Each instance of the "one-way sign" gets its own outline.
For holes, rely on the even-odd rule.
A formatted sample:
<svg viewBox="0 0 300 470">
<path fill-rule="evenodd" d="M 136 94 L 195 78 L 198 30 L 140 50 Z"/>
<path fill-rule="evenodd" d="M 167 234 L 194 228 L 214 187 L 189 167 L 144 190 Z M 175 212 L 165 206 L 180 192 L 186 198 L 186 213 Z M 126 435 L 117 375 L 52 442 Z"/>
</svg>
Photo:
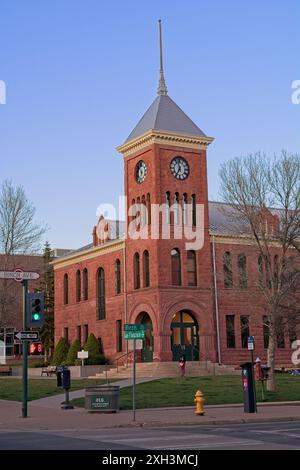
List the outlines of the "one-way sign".
<svg viewBox="0 0 300 470">
<path fill-rule="evenodd" d="M 21 332 L 15 332 L 14 335 L 14 340 L 23 341 L 39 341 L 39 333 L 37 332 L 23 331 L 19 331 Z"/>
</svg>

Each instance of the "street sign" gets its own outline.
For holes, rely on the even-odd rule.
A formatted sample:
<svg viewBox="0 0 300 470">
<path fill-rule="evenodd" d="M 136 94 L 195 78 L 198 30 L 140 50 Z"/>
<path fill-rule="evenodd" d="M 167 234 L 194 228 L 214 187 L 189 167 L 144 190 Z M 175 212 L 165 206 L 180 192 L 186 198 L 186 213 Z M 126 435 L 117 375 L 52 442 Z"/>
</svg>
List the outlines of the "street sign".
<svg viewBox="0 0 300 470">
<path fill-rule="evenodd" d="M 21 332 L 15 332 L 14 335 L 14 340 L 23 341 L 39 341 L 39 333 L 37 332 L 23 331 L 19 331 Z"/>
<path fill-rule="evenodd" d="M 124 324 L 124 331 L 139 331 L 144 330 L 146 329 L 146 325 L 144 324 Z"/>
<path fill-rule="evenodd" d="M 24 271 L 20 268 L 16 268 L 16 269 L 12 271 L 6 270 L 8 271 L 0 271 L 0 278 L 3 279 L 13 279 L 18 282 L 22 282 L 24 280 L 35 280 L 39 279 L 40 275 L 39 273 L 30 271 Z"/>
<path fill-rule="evenodd" d="M 135 340 L 135 349 L 138 350 L 142 350 L 143 348 L 143 340 L 139 339 L 137 340 Z M 128 340 L 128 348 L 129 350 L 133 350 L 134 348 L 134 340 Z"/>
<path fill-rule="evenodd" d="M 140 330 L 138 331 L 124 331 L 124 339 L 127 340 L 143 340 L 145 337 L 145 330 Z"/>
<path fill-rule="evenodd" d="M 253 336 L 249 336 L 248 339 L 247 343 L 248 347 L 248 350 L 253 351 L 254 349 L 254 338 Z"/>
<path fill-rule="evenodd" d="M 78 351 L 77 354 L 77 358 L 80 359 L 87 359 L 89 354 L 88 355 L 88 351 L 87 351 L 81 350 L 83 351 Z"/>
</svg>

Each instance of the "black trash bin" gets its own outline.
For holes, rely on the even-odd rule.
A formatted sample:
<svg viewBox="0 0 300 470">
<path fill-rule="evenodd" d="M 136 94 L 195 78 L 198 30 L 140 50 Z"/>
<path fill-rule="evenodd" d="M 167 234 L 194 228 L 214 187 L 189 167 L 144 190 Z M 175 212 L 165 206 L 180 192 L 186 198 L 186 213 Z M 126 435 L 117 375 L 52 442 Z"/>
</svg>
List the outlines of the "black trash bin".
<svg viewBox="0 0 300 470">
<path fill-rule="evenodd" d="M 256 396 L 254 376 L 253 369 L 253 365 L 250 361 L 245 363 L 241 364 L 242 372 L 242 385 L 243 389 L 244 411 L 247 413 L 254 413 L 257 411 L 256 402 Z"/>
<path fill-rule="evenodd" d="M 120 386 L 101 385 L 103 386 L 99 386 L 89 387 L 85 389 L 85 408 L 88 412 L 113 413 L 117 412 L 119 409 L 119 394 Z"/>
</svg>

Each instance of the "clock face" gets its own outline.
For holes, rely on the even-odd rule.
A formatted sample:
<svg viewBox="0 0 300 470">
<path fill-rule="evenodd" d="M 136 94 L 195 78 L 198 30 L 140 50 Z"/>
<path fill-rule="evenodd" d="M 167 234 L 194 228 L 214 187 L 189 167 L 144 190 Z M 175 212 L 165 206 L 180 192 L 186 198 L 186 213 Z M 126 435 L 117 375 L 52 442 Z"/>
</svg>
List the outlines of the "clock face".
<svg viewBox="0 0 300 470">
<path fill-rule="evenodd" d="M 171 162 L 170 166 L 171 172 L 174 177 L 179 180 L 184 180 L 188 177 L 189 173 L 189 166 L 187 162 L 184 158 L 178 156 L 174 158 Z"/>
<path fill-rule="evenodd" d="M 136 171 L 136 180 L 138 183 L 142 183 L 145 179 L 147 174 L 147 168 L 146 163 L 142 160 L 141 160 L 137 163 L 135 173 Z"/>
</svg>

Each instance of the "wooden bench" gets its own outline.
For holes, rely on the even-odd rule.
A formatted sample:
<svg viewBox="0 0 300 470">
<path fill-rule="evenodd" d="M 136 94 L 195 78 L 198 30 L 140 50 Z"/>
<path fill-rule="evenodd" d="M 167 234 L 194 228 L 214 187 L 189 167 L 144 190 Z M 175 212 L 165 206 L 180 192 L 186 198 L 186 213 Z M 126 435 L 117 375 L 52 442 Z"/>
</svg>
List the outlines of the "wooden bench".
<svg viewBox="0 0 300 470">
<path fill-rule="evenodd" d="M 48 366 L 45 368 L 43 368 L 41 372 L 41 376 L 45 375 L 48 376 L 56 375 L 57 369 L 57 367 L 55 366 Z"/>
<path fill-rule="evenodd" d="M 12 368 L 9 366 L 4 365 L 0 365 L 0 375 L 11 376 L 12 374 Z"/>
</svg>

